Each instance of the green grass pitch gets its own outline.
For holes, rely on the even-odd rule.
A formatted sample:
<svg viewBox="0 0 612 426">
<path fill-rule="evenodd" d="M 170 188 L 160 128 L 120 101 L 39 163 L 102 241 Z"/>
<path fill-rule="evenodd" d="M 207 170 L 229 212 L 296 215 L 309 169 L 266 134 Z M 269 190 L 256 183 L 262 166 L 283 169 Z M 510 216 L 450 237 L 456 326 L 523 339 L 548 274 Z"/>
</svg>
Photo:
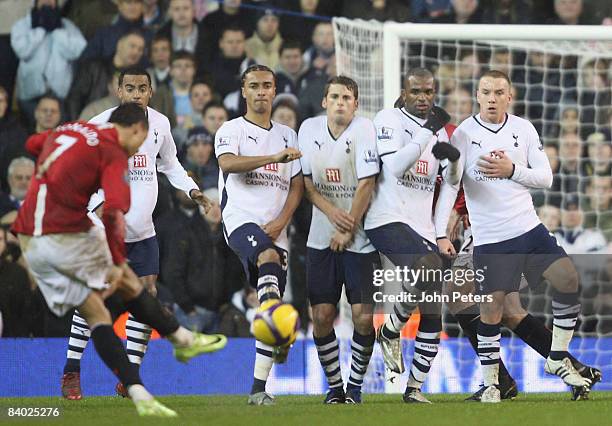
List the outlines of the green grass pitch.
<svg viewBox="0 0 612 426">
<path fill-rule="evenodd" d="M 94 425 L 126 426 L 131 425 L 264 425 L 268 426 L 277 425 L 287 426 L 300 425 L 330 426 L 347 425 L 355 426 L 368 425 L 406 425 L 425 426 L 448 425 L 454 426 L 473 425 L 495 426 L 500 425 L 519 426 L 612 425 L 612 393 L 602 392 L 593 392 L 589 401 L 572 402 L 568 393 L 540 394 L 520 394 L 516 400 L 493 405 L 462 402 L 466 395 L 431 395 L 432 405 L 408 405 L 401 402 L 401 395 L 365 395 L 362 406 L 326 406 L 322 404 L 323 396 L 282 396 L 277 398 L 277 405 L 270 407 L 252 407 L 246 405 L 246 396 L 171 396 L 158 399 L 178 412 L 180 417 L 172 420 L 138 418 L 131 402 L 115 397 L 91 397 L 78 401 L 66 401 L 59 398 L 0 398 L 0 423 L 67 425 L 89 426 Z M 7 407 L 58 407 L 61 411 L 60 418 L 30 419 L 7 418 Z"/>
</svg>

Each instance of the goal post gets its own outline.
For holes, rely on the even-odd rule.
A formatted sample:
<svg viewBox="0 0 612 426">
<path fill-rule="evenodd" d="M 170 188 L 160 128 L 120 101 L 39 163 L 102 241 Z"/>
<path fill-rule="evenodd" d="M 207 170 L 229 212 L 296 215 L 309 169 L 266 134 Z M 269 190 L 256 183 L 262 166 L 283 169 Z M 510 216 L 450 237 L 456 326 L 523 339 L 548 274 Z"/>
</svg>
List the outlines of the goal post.
<svg viewBox="0 0 612 426">
<path fill-rule="evenodd" d="M 519 47 L 537 49 L 543 48 L 556 50 L 567 49 L 567 53 L 612 59 L 612 27 L 604 26 L 517 25 L 433 24 L 420 24 L 355 20 L 344 18 L 333 18 L 334 27 L 337 68 L 338 74 L 345 74 L 356 79 L 360 87 L 365 86 L 367 95 L 369 89 L 382 89 L 382 93 L 369 95 L 374 99 L 366 99 L 362 112 L 367 116 L 371 116 L 384 107 L 391 107 L 399 95 L 401 87 L 402 61 L 406 56 L 402 44 L 408 42 L 436 41 L 453 43 L 470 42 L 487 45 Z M 382 70 L 382 74 L 377 74 L 376 69 Z"/>
<path fill-rule="evenodd" d="M 511 40 L 516 41 L 590 41 L 594 40 L 612 42 L 612 28 L 605 26 L 528 25 L 446 24 L 404 24 L 393 22 L 387 22 L 382 25 L 383 37 L 383 59 L 385 68 L 384 79 L 384 106 L 388 107 L 393 105 L 401 89 L 400 66 L 401 58 L 400 39 L 422 40 L 495 41 Z M 612 45 L 606 55 L 612 57 Z M 340 21 L 345 18 L 336 18 Z"/>
<path fill-rule="evenodd" d="M 551 190 L 533 192 L 534 206 L 555 209 L 557 225 L 561 231 L 561 209 L 572 200 L 577 200 L 584 216 L 584 227 L 599 233 L 601 246 L 591 245 L 586 254 L 572 257 L 579 270 L 582 288 L 582 311 L 571 350 L 581 360 L 604 369 L 612 377 L 612 367 L 607 367 L 612 356 L 612 267 L 604 271 L 602 265 L 612 265 L 609 253 L 612 248 L 612 219 L 609 204 L 598 203 L 601 178 L 611 180 L 610 157 L 601 161 L 605 149 L 598 151 L 601 146 L 609 147 L 612 122 L 612 27 L 601 26 L 483 25 L 406 24 L 333 18 L 337 72 L 352 78 L 359 84 L 359 114 L 372 119 L 382 108 L 391 108 L 401 93 L 403 76 L 413 67 L 426 67 L 434 73 L 438 86 L 436 103 L 448 110 L 455 125 L 477 112 L 475 93 L 479 76 L 488 69 L 498 69 L 507 73 L 512 81 L 513 100 L 510 111 L 529 120 L 536 127 L 556 176 Z M 452 339 L 462 335 L 456 322 L 445 312 L 444 328 L 450 338 L 444 341 L 425 389 L 429 392 L 465 392 L 478 385 L 478 361 L 465 339 Z M 504 335 L 504 360 L 519 384 L 520 391 L 562 391 L 564 387 L 542 375 L 542 357 L 506 331 Z M 543 285 L 522 296 L 523 305 L 528 312 L 544 321 L 550 329 L 552 323 L 551 292 Z M 392 385 L 380 375 L 371 375 L 364 382 L 364 386 L 387 391 L 398 391 L 397 381 Z M 595 389 L 612 390 L 612 381 L 606 381 Z M 406 361 L 412 360 L 412 349 L 405 349 Z M 374 364 L 381 366 L 380 354 L 375 351 Z M 563 168 L 573 160 L 575 170 Z M 402 386 L 407 378 L 402 376 Z"/>
</svg>

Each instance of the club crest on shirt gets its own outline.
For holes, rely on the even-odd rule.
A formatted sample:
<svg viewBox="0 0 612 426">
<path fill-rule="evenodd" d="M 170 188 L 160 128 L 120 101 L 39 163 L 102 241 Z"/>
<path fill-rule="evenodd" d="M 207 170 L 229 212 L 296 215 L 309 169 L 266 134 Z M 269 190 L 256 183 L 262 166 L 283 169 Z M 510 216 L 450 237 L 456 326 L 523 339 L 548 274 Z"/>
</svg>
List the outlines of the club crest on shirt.
<svg viewBox="0 0 612 426">
<path fill-rule="evenodd" d="M 376 152 L 373 150 L 368 150 L 364 152 L 364 159 L 365 163 L 376 163 L 378 160 Z"/>
<path fill-rule="evenodd" d="M 426 175 L 428 175 L 428 161 L 424 160 L 418 160 L 416 164 L 415 165 L 415 170 L 417 174 Z"/>
<path fill-rule="evenodd" d="M 334 168 L 326 168 L 325 173 L 326 171 L 326 177 L 328 182 L 341 182 L 340 169 Z"/>
<path fill-rule="evenodd" d="M 147 159 L 146 155 L 140 154 L 135 154 L 133 157 L 133 167 L 136 168 L 146 168 L 147 166 Z"/>
<path fill-rule="evenodd" d="M 388 140 L 392 139 L 394 129 L 389 127 L 384 127 L 379 128 L 377 138 L 382 141 L 384 140 Z"/>
</svg>

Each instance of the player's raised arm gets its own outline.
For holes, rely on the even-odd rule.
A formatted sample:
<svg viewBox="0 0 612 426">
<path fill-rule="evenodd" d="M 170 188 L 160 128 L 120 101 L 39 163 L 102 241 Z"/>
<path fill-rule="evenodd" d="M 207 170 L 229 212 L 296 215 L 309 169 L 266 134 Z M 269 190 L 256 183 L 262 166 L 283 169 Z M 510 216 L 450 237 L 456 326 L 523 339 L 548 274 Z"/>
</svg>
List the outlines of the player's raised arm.
<svg viewBox="0 0 612 426">
<path fill-rule="evenodd" d="M 407 170 L 411 168 L 424 152 L 427 146 L 432 140 L 432 135 L 437 133 L 441 129 L 450 121 L 450 117 L 446 111 L 440 107 L 434 106 L 428 115 L 427 120 L 411 140 L 411 142 L 407 144 L 400 149 L 393 149 L 393 147 L 400 146 L 398 142 L 401 134 L 404 130 L 399 122 L 395 119 L 390 126 L 389 117 L 383 112 L 378 114 L 374 121 L 376 127 L 377 133 L 379 151 L 381 159 L 388 167 L 395 177 L 401 178 Z"/>
<path fill-rule="evenodd" d="M 282 163 L 286 163 L 297 160 L 301 157 L 301 153 L 297 150 L 293 148 L 287 148 L 274 155 L 258 156 L 244 156 L 228 153 L 220 154 L 218 158 L 219 166 L 224 173 L 243 173 L 251 171 L 269 164 Z"/>
<path fill-rule="evenodd" d="M 302 169 L 300 161 L 294 161 L 291 165 L 291 181 L 286 201 L 281 211 L 275 219 L 267 223 L 262 226 L 263 231 L 275 241 L 282 231 L 286 228 L 290 221 L 302 198 L 304 191 L 304 181 L 302 173 Z M 289 149 L 298 153 L 300 158 L 302 154 L 295 148 L 297 145 L 296 134 L 292 131 L 286 146 L 289 146 L 284 151 Z M 276 163 L 281 162 L 289 162 L 287 161 L 276 161 Z"/>
</svg>

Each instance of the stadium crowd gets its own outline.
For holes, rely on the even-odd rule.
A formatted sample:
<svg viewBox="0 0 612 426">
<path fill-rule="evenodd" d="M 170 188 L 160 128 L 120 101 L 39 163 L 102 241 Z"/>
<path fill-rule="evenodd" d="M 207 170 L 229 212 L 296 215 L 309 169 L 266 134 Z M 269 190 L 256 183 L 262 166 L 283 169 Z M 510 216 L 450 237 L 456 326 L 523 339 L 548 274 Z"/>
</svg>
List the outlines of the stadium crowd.
<svg viewBox="0 0 612 426">
<path fill-rule="evenodd" d="M 54 128 L 64 120 L 88 120 L 119 102 L 116 92 L 119 71 L 139 64 L 149 71 L 155 92 L 149 106 L 168 116 L 181 163 L 216 206 L 207 214 L 160 175 L 160 192 L 154 216 L 160 247 L 159 297 L 174 310 L 185 327 L 234 336 L 247 336 L 257 302 L 256 292 L 247 285 L 238 260 L 223 239 L 217 184 L 219 171 L 213 147 L 215 133 L 226 120 L 245 114 L 244 100 L 240 95 L 240 74 L 253 63 L 265 64 L 277 72 L 277 93 L 272 118 L 297 130 L 302 120 L 322 113 L 321 94 L 328 79 L 336 73 L 332 16 L 405 22 L 523 24 L 612 24 L 612 3 L 605 0 L 432 0 L 278 0 L 274 2 L 230 0 L 220 2 L 203 0 L 0 0 L 0 166 L 0 310 L 4 322 L 3 336 L 69 336 L 72 313 L 58 319 L 47 308 L 26 271 L 16 241 L 8 230 L 24 197 L 35 166 L 23 148 L 28 135 Z M 507 70 L 515 86 L 514 113 L 532 120 L 541 136 L 555 176 L 552 190 L 533 194 L 543 221 L 569 253 L 606 253 L 612 245 L 612 62 L 592 57 L 570 58 L 535 52 L 519 52 L 502 48 L 489 52 L 459 47 L 446 61 L 444 51 L 432 52 L 432 67 L 440 84 L 439 101 L 457 124 L 475 112 L 473 92 L 478 76 L 487 69 Z M 289 297 L 299 311 L 305 328 L 309 322 L 304 262 L 311 207 L 305 199 L 297 210 L 290 229 L 291 244 Z M 601 296 L 594 310 L 612 316 L 612 288 L 589 290 Z M 611 326 L 590 325 L 592 331 L 612 332 Z"/>
</svg>

